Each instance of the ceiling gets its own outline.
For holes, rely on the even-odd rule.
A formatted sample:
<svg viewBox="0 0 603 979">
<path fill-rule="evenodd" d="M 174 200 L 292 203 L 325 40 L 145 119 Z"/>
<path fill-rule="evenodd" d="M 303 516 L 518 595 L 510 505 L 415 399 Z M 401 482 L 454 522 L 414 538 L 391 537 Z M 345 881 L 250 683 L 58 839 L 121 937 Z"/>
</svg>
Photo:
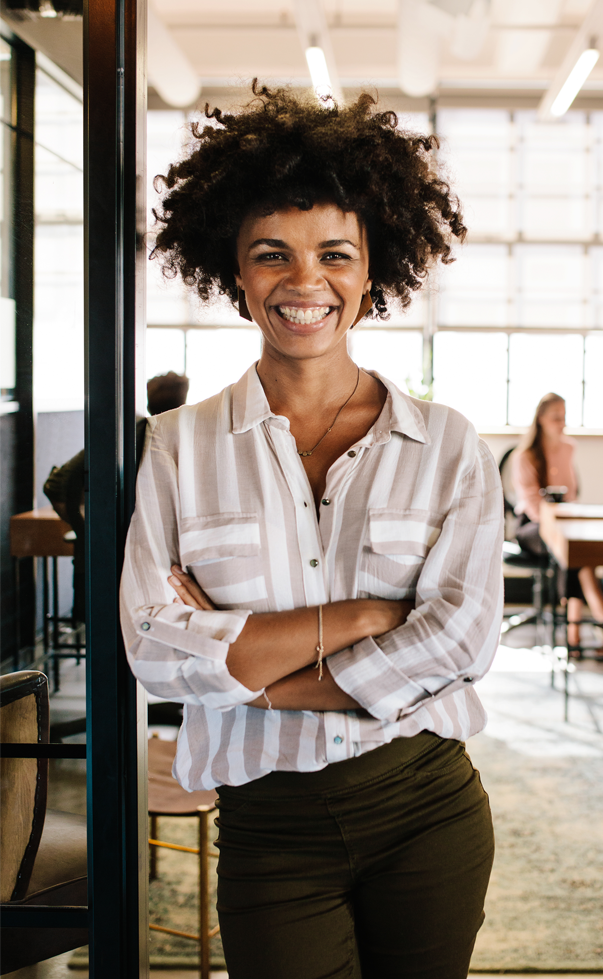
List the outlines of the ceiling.
<svg viewBox="0 0 603 979">
<path fill-rule="evenodd" d="M 291 79 L 306 84 L 309 79 L 303 51 L 297 33 L 293 0 L 222 0 L 217 4 L 211 0 L 154 0 L 155 8 L 206 84 L 224 83 L 226 79 L 259 75 L 264 78 Z M 493 0 L 482 7 L 490 8 L 483 42 L 473 60 L 464 60 L 452 54 L 450 39 L 440 36 L 433 42 L 439 49 L 439 82 L 445 86 L 465 81 L 515 85 L 520 81 L 542 84 L 551 79 L 590 7 L 592 0 Z M 397 85 L 398 0 L 323 0 L 341 82 L 354 85 L 370 81 Z M 470 10 L 478 4 L 457 2 L 456 7 Z M 431 4 L 442 11 L 447 4 Z M 603 64 L 598 73 L 603 82 Z M 447 5 L 454 9 L 454 0 Z"/>
<path fill-rule="evenodd" d="M 537 103 L 554 78 L 584 22 L 601 0 L 322 0 L 328 42 L 343 91 L 371 85 L 424 106 L 428 93 L 442 99 L 495 100 L 504 98 Z M 201 97 L 237 87 L 255 76 L 267 81 L 289 82 L 306 87 L 310 82 L 299 24 L 300 5 L 321 6 L 318 0 L 195 0 L 152 0 L 153 12 L 176 56 L 178 52 L 201 84 Z M 75 39 L 82 22 L 54 20 L 17 20 L 11 15 L 15 30 L 58 63 L 76 79 L 81 80 L 81 49 Z M 603 105 L 603 57 L 595 68 L 580 95 L 582 103 Z M 166 104 L 151 88 L 150 105 L 158 108 Z M 421 70 L 428 76 L 417 80 L 412 74 Z M 152 63 L 148 75 L 153 82 Z"/>
</svg>

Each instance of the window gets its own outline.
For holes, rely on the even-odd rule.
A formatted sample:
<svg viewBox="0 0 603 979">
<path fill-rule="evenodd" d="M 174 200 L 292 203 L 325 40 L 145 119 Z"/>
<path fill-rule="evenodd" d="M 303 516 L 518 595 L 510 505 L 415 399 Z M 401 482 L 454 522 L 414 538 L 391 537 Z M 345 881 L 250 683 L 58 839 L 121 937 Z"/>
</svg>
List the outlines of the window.
<svg viewBox="0 0 603 979">
<path fill-rule="evenodd" d="M 185 331 L 178 329 L 167 329 L 156 328 L 147 331 L 146 346 L 146 366 L 147 380 L 154 376 L 172 371 L 182 375 L 186 370 L 186 350 Z"/>
<path fill-rule="evenodd" d="M 529 424 L 540 395 L 556 389 L 567 398 L 568 424 L 573 427 L 603 428 L 602 362 L 603 352 L 603 248 L 595 237 L 603 226 L 603 113 L 571 112 L 552 125 L 538 122 L 534 111 L 497 109 L 445 108 L 438 110 L 436 128 L 443 141 L 439 153 L 444 172 L 461 199 L 469 231 L 467 242 L 456 249 L 457 262 L 439 268 L 405 313 L 393 310 L 388 322 L 368 321 L 350 334 L 351 355 L 362 366 L 376 369 L 399 385 L 419 392 L 427 390 L 431 365 L 434 398 L 463 411 L 481 431 Z M 183 356 L 191 381 L 189 403 L 235 380 L 259 353 L 259 339 L 226 300 L 204 308 L 176 282 L 162 279 L 157 263 L 149 263 L 148 323 L 157 329 L 157 339 L 149 340 L 148 372 L 180 370 Z M 149 118 L 149 175 L 165 171 L 169 162 L 178 156 L 187 135 L 182 112 L 150 113 Z M 401 114 L 400 128 L 426 132 L 431 128 L 426 113 Z M 167 339 L 166 326 L 182 326 L 181 340 Z"/>
<path fill-rule="evenodd" d="M 460 411 L 478 427 L 483 426 L 497 427 L 506 416 L 508 337 L 505 333 L 455 332 L 438 332 L 434 338 L 434 400 L 450 405 Z"/>
<path fill-rule="evenodd" d="M 394 382 L 402 390 L 416 392 L 421 389 L 423 371 L 422 362 L 423 349 L 421 333 L 408 330 L 384 330 L 373 328 L 365 328 L 356 332 L 356 327 L 350 337 L 350 353 L 358 365 L 367 369 L 373 369 Z"/>
<path fill-rule="evenodd" d="M 434 350 L 434 396 L 465 411 L 480 428 L 528 425 L 540 395 L 555 389 L 566 396 L 569 426 L 602 427 L 603 419 L 595 388 L 601 337 L 592 332 L 603 327 L 603 251 L 594 238 L 600 226 L 603 165 L 603 113 L 569 112 L 560 122 L 542 124 L 533 111 L 450 109 L 438 111 L 438 132 L 443 136 L 442 159 L 463 203 L 469 233 L 467 245 L 457 250 L 458 262 L 437 274 Z M 481 351 L 488 351 L 487 370 L 492 379 L 491 389 L 482 391 L 481 405 L 471 406 L 453 379 L 477 370 Z M 502 394 L 506 342 L 506 399 Z M 502 327 L 506 336 L 494 332 Z"/>
<path fill-rule="evenodd" d="M 578 427 L 582 425 L 582 419 L 584 340 L 581 335 L 540 335 L 513 333 L 509 339 L 509 399 L 508 424 L 518 426 L 530 425 L 537 403 L 544 394 L 552 391 L 561 395 L 566 400 L 566 414 L 568 427 Z"/>
<path fill-rule="evenodd" d="M 603 334 L 587 336 L 585 342 L 585 381 L 584 414 L 583 423 L 585 427 L 595 429 L 603 429 Z"/>
<path fill-rule="evenodd" d="M 37 410 L 57 410 L 84 409 L 83 320 L 83 113 L 77 85 L 55 66 L 52 76 L 38 64 L 36 72 L 36 100 L 35 193 L 36 215 L 35 238 L 34 353 L 34 397 Z"/>
</svg>

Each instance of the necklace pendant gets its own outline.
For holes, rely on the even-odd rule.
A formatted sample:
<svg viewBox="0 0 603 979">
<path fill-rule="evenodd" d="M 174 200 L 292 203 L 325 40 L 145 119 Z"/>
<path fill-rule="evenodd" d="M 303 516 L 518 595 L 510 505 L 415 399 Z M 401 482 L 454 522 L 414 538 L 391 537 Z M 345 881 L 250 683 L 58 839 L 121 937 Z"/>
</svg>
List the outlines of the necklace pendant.
<svg viewBox="0 0 603 979">
<path fill-rule="evenodd" d="M 312 455 L 313 450 L 309 451 L 304 450 L 306 451 L 302 451 L 298 452 L 298 455 L 302 457 L 308 457 Z"/>
</svg>

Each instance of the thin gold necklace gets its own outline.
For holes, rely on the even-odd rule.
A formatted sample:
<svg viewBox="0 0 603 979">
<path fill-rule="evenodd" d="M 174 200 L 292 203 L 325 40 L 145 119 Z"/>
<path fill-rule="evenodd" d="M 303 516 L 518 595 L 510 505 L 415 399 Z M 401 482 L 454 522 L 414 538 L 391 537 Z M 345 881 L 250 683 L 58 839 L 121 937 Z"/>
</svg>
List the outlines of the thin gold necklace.
<svg viewBox="0 0 603 979">
<path fill-rule="evenodd" d="M 354 396 L 358 387 L 360 374 L 360 368 L 357 366 L 357 378 L 355 386 L 351 394 L 340 408 L 337 413 L 331 425 L 311 450 L 306 450 L 298 451 L 298 455 L 302 457 L 310 457 L 313 453 L 332 430 L 336 423 L 341 413 Z"/>
</svg>

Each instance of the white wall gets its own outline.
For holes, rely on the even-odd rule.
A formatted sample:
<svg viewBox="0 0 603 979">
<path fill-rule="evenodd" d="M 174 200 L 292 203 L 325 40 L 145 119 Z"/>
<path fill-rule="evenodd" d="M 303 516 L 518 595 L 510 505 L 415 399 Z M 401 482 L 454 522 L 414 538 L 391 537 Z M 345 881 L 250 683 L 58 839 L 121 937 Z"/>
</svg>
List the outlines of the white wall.
<svg viewBox="0 0 603 979">
<path fill-rule="evenodd" d="M 576 441 L 576 465 L 580 488 L 579 502 L 603 504 L 603 435 L 577 435 L 572 431 L 572 435 Z M 505 451 L 509 448 L 518 444 L 521 436 L 517 434 L 485 434 L 481 436 L 490 448 L 497 462 L 499 462 Z"/>
</svg>

